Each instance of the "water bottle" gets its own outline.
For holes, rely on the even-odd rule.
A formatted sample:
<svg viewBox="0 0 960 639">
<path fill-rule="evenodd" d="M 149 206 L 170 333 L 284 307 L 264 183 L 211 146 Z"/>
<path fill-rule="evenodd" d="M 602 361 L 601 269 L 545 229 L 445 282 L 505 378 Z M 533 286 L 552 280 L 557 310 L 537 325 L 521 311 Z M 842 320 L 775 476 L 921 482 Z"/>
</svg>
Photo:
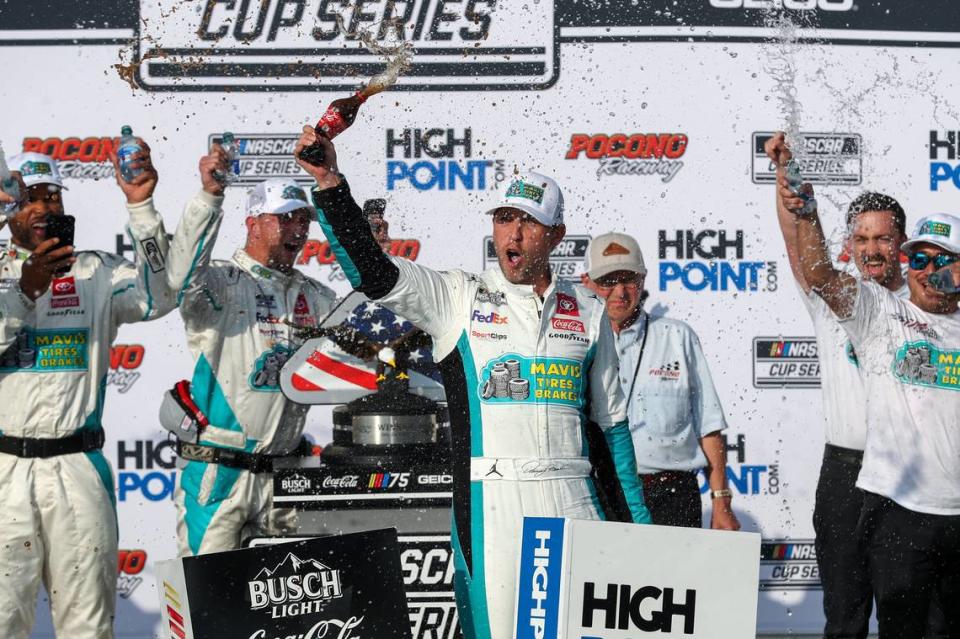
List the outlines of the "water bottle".
<svg viewBox="0 0 960 639">
<path fill-rule="evenodd" d="M 809 215 L 817 210 L 817 203 L 814 197 L 801 191 L 804 181 L 799 164 L 795 159 L 790 159 L 785 168 L 786 176 L 790 190 L 797 196 L 803 200 L 803 205 L 801 209 L 794 211 L 797 215 Z"/>
<path fill-rule="evenodd" d="M 117 153 L 118 161 L 122 178 L 127 182 L 131 182 L 135 177 L 143 172 L 142 168 L 135 169 L 130 166 L 133 162 L 132 156 L 142 150 L 132 133 L 132 128 L 128 125 L 124 125 L 121 130 L 121 136 Z"/>
<path fill-rule="evenodd" d="M 19 182 L 11 176 L 11 172 L 8 167 L 2 146 L 0 146 L 0 188 L 8 195 L 12 197 L 14 201 L 0 206 L 0 223 L 1 223 L 17 213 L 21 197 Z"/>
<path fill-rule="evenodd" d="M 226 132 L 222 134 L 221 145 L 226 152 L 228 164 L 228 169 L 225 173 L 218 170 L 214 173 L 215 178 L 226 186 L 238 180 L 240 175 L 239 157 L 239 144 L 232 132 Z"/>
</svg>

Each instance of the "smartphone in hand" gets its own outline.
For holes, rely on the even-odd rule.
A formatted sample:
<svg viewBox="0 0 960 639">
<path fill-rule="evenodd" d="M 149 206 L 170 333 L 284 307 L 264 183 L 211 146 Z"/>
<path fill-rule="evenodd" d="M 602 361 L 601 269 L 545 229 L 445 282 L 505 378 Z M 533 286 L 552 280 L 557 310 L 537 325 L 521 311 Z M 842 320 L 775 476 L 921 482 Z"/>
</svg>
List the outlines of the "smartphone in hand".
<svg viewBox="0 0 960 639">
<path fill-rule="evenodd" d="M 56 247 L 73 246 L 75 237 L 75 217 L 71 215 L 62 214 L 60 215 L 51 215 L 47 217 L 46 238 L 56 237 L 60 240 Z M 62 275 L 69 270 L 69 266 L 56 272 L 57 275 Z"/>
</svg>

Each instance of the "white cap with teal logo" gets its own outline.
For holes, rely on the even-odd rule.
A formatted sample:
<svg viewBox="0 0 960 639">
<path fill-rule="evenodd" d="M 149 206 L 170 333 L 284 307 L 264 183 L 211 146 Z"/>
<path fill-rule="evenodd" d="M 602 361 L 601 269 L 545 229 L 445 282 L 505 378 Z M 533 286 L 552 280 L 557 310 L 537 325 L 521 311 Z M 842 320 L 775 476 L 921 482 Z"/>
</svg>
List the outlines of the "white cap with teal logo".
<svg viewBox="0 0 960 639">
<path fill-rule="evenodd" d="M 562 193 L 557 183 L 551 178 L 540 173 L 531 171 L 516 176 L 508 183 L 496 206 L 488 210 L 486 214 L 491 214 L 502 208 L 513 208 L 518 209 L 530 215 L 540 223 L 547 226 L 555 226 L 563 223 L 564 203 Z"/>
<path fill-rule="evenodd" d="M 311 212 L 312 219 L 316 219 L 316 213 L 303 187 L 294 181 L 277 178 L 266 180 L 248 191 L 246 209 L 247 216 L 257 216 L 263 214 L 282 214 L 305 208 Z"/>
<path fill-rule="evenodd" d="M 19 171 L 27 188 L 37 184 L 51 184 L 66 190 L 57 163 L 51 156 L 34 152 L 25 152 L 10 158 L 10 170 Z"/>
<path fill-rule="evenodd" d="M 902 251 L 907 252 L 913 247 L 921 243 L 929 243 L 940 247 L 951 253 L 960 255 L 960 218 L 949 214 L 934 214 L 920 219 L 908 241 L 901 246 Z"/>
</svg>

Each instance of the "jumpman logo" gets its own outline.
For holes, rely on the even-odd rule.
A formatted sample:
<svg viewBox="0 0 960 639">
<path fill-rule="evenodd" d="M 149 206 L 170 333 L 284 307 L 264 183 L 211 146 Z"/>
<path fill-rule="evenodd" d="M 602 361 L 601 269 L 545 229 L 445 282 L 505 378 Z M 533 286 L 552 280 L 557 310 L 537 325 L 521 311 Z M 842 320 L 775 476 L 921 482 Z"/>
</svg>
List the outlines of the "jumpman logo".
<svg viewBox="0 0 960 639">
<path fill-rule="evenodd" d="M 488 477 L 495 473 L 497 475 L 503 479 L 503 475 L 497 468 L 498 462 L 499 464 L 499 459 L 496 459 L 488 472 L 486 473 L 485 477 Z"/>
</svg>

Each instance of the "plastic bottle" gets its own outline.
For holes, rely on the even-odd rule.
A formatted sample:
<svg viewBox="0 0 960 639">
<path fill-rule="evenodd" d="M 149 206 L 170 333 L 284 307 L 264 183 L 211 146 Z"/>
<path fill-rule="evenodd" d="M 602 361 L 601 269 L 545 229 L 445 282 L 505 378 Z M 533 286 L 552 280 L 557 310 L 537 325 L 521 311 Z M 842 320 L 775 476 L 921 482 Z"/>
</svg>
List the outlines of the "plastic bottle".
<svg viewBox="0 0 960 639">
<path fill-rule="evenodd" d="M 124 181 L 131 182 L 135 177 L 143 172 L 142 168 L 135 169 L 130 166 L 134 161 L 131 157 L 142 150 L 136 139 L 133 135 L 132 128 L 128 125 L 124 125 L 121 130 L 121 136 L 118 149 L 117 154 L 121 175 Z"/>
<path fill-rule="evenodd" d="M 228 185 L 237 181 L 240 177 L 239 154 L 239 144 L 232 132 L 226 132 L 222 134 L 221 145 L 226 152 L 228 160 L 228 169 L 225 173 L 218 171 L 215 172 L 215 177 L 223 184 Z"/>
<path fill-rule="evenodd" d="M 19 203 L 21 199 L 19 184 L 11 175 L 11 172 L 7 164 L 5 154 L 1 145 L 0 148 L 0 187 L 5 193 L 13 198 L 14 202 L 3 204 L 0 208 L 0 222 L 4 221 L 16 213 L 19 209 Z"/>
</svg>

